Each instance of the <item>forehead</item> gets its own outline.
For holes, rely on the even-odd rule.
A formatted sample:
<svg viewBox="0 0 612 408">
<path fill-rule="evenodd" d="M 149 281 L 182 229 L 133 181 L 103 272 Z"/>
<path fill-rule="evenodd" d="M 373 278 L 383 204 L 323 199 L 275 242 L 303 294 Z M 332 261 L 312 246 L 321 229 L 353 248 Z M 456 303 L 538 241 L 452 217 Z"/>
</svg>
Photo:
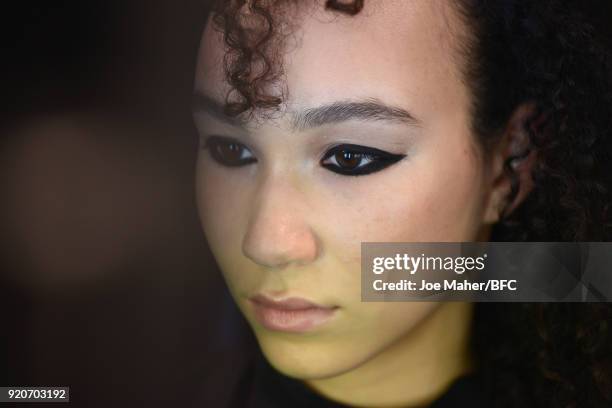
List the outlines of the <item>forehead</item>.
<svg viewBox="0 0 612 408">
<path fill-rule="evenodd" d="M 304 7 L 295 18 L 295 27 L 280 51 L 283 71 L 282 81 L 270 88 L 270 92 L 277 93 L 283 88 L 284 104 L 294 108 L 307 107 L 348 99 L 375 98 L 390 103 L 406 106 L 427 116 L 427 107 L 432 108 L 450 102 L 464 92 L 459 51 L 464 28 L 454 8 L 445 0 L 366 0 L 364 9 L 355 16 L 346 16 L 325 9 L 322 1 L 313 2 L 312 7 Z M 196 75 L 196 89 L 212 96 L 222 101 L 230 88 L 225 79 L 222 62 L 226 51 L 221 34 L 209 22 L 203 34 Z"/>
</svg>

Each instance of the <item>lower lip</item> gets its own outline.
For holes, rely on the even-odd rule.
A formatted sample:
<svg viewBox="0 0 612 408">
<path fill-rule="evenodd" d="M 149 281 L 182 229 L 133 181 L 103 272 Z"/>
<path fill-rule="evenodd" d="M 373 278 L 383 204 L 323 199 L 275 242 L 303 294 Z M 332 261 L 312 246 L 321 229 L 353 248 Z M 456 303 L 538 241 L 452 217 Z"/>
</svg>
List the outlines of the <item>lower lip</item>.
<svg viewBox="0 0 612 408">
<path fill-rule="evenodd" d="M 251 301 L 255 312 L 255 316 L 258 322 L 267 329 L 275 331 L 279 331 L 295 333 L 303 333 L 311 331 L 322 326 L 332 318 L 336 310 L 335 308 L 319 308 L 315 307 L 311 308 L 295 310 L 281 309 L 269 307 L 256 302 Z"/>
</svg>

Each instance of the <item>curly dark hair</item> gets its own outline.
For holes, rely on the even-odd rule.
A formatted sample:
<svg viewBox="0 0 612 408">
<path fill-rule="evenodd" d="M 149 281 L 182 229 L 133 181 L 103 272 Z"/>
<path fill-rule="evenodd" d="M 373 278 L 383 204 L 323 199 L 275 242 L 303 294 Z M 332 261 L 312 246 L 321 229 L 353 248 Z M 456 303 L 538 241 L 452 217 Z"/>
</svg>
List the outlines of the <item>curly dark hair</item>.
<svg viewBox="0 0 612 408">
<path fill-rule="evenodd" d="M 612 237 L 612 58 L 599 33 L 575 1 L 551 0 L 459 0 L 454 3 L 470 34 L 461 47 L 465 56 L 464 79 L 471 93 L 472 128 L 484 149 L 500 137 L 515 109 L 523 103 L 534 103 L 537 109 L 523 125 L 531 141 L 528 150 L 506 159 L 504 168 L 512 181 L 511 203 L 519 189 L 519 180 L 511 163 L 537 150 L 537 161 L 532 171 L 532 178 L 535 186 L 523 203 L 512 212 L 505 211 L 490 238 L 495 241 L 610 241 Z M 605 303 L 564 304 L 490 303 L 477 306 L 473 338 L 474 351 L 496 407 L 612 407 L 612 307 Z M 265 92 L 266 85 L 276 82 L 283 74 L 278 52 L 287 33 L 288 19 L 279 17 L 280 5 L 297 4 L 296 0 L 216 0 L 213 24 L 223 33 L 227 49 L 225 60 L 226 78 L 232 88 L 226 99 L 226 113 L 230 115 L 251 114 L 255 111 L 273 109 L 282 103 L 283 96 Z M 349 16 L 361 13 L 365 0 L 326 0 L 325 7 L 332 13 Z"/>
</svg>

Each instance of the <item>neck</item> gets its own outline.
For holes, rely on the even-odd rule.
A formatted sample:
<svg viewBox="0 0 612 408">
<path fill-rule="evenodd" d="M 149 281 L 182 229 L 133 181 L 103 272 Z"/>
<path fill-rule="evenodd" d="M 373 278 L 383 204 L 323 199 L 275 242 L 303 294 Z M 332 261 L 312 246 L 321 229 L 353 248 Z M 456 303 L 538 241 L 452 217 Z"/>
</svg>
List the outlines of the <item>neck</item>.
<svg viewBox="0 0 612 408">
<path fill-rule="evenodd" d="M 406 335 L 380 353 L 357 368 L 335 377 L 306 381 L 307 385 L 316 392 L 328 398 L 346 404 L 367 407 L 412 407 L 427 406 L 445 392 L 454 380 L 472 370 L 469 349 L 469 341 L 473 307 L 471 303 L 447 302 L 442 304 Z"/>
</svg>

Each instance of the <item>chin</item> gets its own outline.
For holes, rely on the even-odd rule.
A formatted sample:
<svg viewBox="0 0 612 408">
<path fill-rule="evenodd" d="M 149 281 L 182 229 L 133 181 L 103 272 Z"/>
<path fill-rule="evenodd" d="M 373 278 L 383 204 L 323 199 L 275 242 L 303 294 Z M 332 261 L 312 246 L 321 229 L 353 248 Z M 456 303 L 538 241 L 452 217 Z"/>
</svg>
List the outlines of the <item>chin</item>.
<svg viewBox="0 0 612 408">
<path fill-rule="evenodd" d="M 322 341 L 311 340 L 308 345 L 305 341 L 292 342 L 286 339 L 273 339 L 257 335 L 259 344 L 266 359 L 275 369 L 287 376 L 302 380 L 310 380 L 323 379 L 337 376 L 349 371 L 360 365 L 361 361 L 358 356 L 364 351 L 359 349 L 355 350 L 345 347 L 339 347 L 339 344 L 332 345 Z M 364 355 L 363 360 L 368 360 Z"/>
</svg>

